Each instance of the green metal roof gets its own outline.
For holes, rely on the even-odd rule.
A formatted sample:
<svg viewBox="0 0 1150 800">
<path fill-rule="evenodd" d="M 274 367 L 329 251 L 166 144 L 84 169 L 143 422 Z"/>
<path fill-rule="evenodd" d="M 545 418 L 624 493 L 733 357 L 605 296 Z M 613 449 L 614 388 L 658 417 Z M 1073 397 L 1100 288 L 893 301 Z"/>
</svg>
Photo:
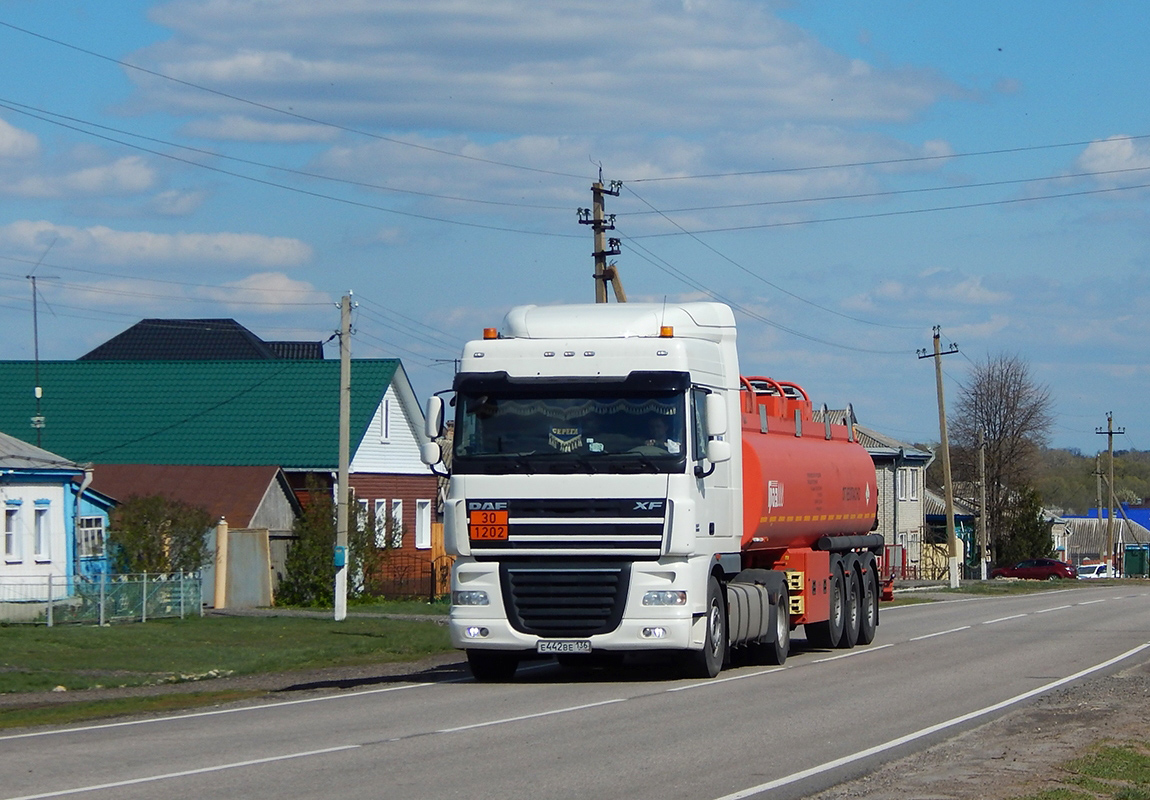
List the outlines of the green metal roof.
<svg viewBox="0 0 1150 800">
<path fill-rule="evenodd" d="M 286 469 L 337 469 L 338 462 L 339 360 L 262 360 L 258 361 L 56 361 L 39 363 L 39 385 L 44 389 L 39 412 L 46 418 L 39 446 L 77 462 L 227 465 L 278 465 Z M 34 362 L 0 361 L 0 431 L 36 445 L 36 433 L 30 422 L 36 411 Z M 396 359 L 352 360 L 350 437 L 353 454 L 400 364 Z"/>
</svg>

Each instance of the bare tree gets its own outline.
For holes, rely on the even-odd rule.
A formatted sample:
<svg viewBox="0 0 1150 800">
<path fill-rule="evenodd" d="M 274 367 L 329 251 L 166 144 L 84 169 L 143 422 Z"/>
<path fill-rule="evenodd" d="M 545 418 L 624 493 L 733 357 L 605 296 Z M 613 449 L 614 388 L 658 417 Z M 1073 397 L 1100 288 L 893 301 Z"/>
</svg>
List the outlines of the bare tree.
<svg viewBox="0 0 1150 800">
<path fill-rule="evenodd" d="M 1040 464 L 1040 452 L 1046 446 L 1053 421 L 1049 388 L 1034 382 L 1026 362 L 1016 355 L 1000 354 L 976 365 L 967 384 L 963 386 L 955 409 L 948 424 L 956 455 L 956 475 L 959 480 L 974 481 L 978 479 L 978 438 L 980 429 L 985 435 L 986 507 L 984 512 L 994 553 L 1004 552 L 1000 546 L 1009 534 L 1006 522 L 1010 508 L 1034 484 Z"/>
</svg>

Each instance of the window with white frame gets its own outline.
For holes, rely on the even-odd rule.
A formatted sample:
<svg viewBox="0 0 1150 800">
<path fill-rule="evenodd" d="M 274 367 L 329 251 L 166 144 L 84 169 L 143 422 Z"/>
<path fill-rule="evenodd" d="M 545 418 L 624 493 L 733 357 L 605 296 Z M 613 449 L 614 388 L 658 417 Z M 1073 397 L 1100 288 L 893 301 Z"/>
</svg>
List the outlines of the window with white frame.
<svg viewBox="0 0 1150 800">
<path fill-rule="evenodd" d="M 382 402 L 379 411 L 380 428 L 379 433 L 381 443 L 388 443 L 390 439 L 391 408 L 391 398 L 385 397 Z"/>
<path fill-rule="evenodd" d="M 415 546 L 418 549 L 430 549 L 432 544 L 431 539 L 431 501 L 426 499 L 416 499 L 416 513 Z"/>
<path fill-rule="evenodd" d="M 51 557 L 50 548 L 50 523 L 49 508 L 44 506 L 37 506 L 34 512 L 33 543 L 33 551 L 35 560 L 39 562 L 49 561 Z"/>
<path fill-rule="evenodd" d="M 361 499 L 357 501 L 357 514 L 354 523 L 358 532 L 363 533 L 366 528 L 368 517 L 370 511 L 369 506 L 369 501 Z"/>
<path fill-rule="evenodd" d="M 389 532 L 390 542 L 389 546 L 394 549 L 398 549 L 402 547 L 403 537 L 403 499 L 394 499 L 391 504 L 390 523 L 390 527 Z"/>
<path fill-rule="evenodd" d="M 18 506 L 7 506 L 5 510 L 4 549 L 6 560 L 13 562 L 21 561 L 20 532 L 20 518 Z"/>
<path fill-rule="evenodd" d="M 897 495 L 899 500 L 919 500 L 919 470 L 911 468 L 900 468 L 897 472 Z"/>
<path fill-rule="evenodd" d="M 387 500 L 377 499 L 375 503 L 374 532 L 375 546 L 380 549 L 386 548 L 387 544 Z"/>
<path fill-rule="evenodd" d="M 82 516 L 79 520 L 79 525 L 77 535 L 80 558 L 88 558 L 99 557 L 103 555 L 105 525 L 103 516 Z"/>
</svg>

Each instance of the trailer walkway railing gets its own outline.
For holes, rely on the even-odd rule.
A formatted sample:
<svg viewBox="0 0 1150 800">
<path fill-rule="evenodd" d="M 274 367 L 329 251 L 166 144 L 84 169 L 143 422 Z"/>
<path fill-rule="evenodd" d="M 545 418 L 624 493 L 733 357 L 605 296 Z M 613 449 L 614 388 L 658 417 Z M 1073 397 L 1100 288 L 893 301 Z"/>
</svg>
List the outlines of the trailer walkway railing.
<svg viewBox="0 0 1150 800">
<path fill-rule="evenodd" d="M 0 579 L 0 623 L 25 623 L 51 626 L 72 623 L 105 625 L 120 622 L 146 622 L 149 618 L 202 616 L 201 574 L 185 573 L 102 575 L 79 577 L 53 575 Z"/>
</svg>

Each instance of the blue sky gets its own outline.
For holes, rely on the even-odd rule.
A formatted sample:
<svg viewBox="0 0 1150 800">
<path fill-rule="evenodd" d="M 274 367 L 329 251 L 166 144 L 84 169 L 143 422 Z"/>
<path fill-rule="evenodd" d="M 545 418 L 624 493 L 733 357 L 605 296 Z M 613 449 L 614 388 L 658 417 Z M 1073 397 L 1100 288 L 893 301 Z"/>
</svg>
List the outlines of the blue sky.
<svg viewBox="0 0 1150 800">
<path fill-rule="evenodd" d="M 590 230 L 576 221 L 601 167 L 604 179 L 624 181 L 620 197 L 607 199 L 623 248 L 618 264 L 630 300 L 722 299 L 736 306 L 743 371 L 799 382 L 819 404 L 854 404 L 861 423 L 909 441 L 938 440 L 933 368 L 915 352 L 930 347 L 933 325 L 961 351 L 944 359 L 947 402 L 954 403 L 974 364 L 1000 354 L 1018 355 L 1051 394 L 1056 418 L 1051 444 L 1092 453 L 1105 447 L 1106 412 L 1126 431 L 1115 446 L 1150 449 L 1145 410 L 1150 332 L 1150 108 L 1144 99 L 1150 12 L 1132 2 L 755 2 L 751 0 L 639 0 L 607 6 L 567 1 L 206 0 L 89 2 L 82 0 L 0 0 L 0 308 L 6 321 L 0 359 L 33 357 L 31 274 L 37 275 L 40 357 L 72 360 L 144 317 L 233 317 L 265 339 L 326 340 L 338 325 L 337 299 L 350 289 L 357 300 L 353 356 L 400 356 L 421 396 L 447 386 L 461 345 L 520 303 L 590 302 L 593 296 Z"/>
</svg>

